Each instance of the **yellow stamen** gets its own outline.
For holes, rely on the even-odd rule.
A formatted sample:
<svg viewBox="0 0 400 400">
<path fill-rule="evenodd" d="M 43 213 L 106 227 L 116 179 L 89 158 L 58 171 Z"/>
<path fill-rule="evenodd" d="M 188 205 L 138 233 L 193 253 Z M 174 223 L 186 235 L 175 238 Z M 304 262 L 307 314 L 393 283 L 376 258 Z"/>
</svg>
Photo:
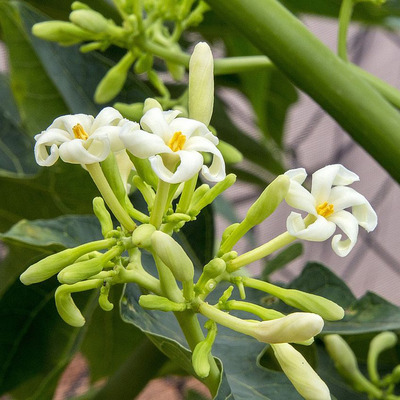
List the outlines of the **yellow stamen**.
<svg viewBox="0 0 400 400">
<path fill-rule="evenodd" d="M 186 141 L 186 136 L 183 135 L 182 132 L 178 131 L 174 133 L 168 144 L 172 151 L 176 152 L 177 151 L 182 150 L 183 147 Z"/>
<path fill-rule="evenodd" d="M 316 210 L 318 214 L 326 218 L 333 214 L 334 212 L 334 208 L 333 204 L 328 204 L 328 202 L 324 202 L 316 207 Z"/>
<path fill-rule="evenodd" d="M 76 139 L 78 139 L 87 140 L 89 136 L 85 131 L 83 127 L 78 122 L 72 129 L 73 132 Z"/>
</svg>

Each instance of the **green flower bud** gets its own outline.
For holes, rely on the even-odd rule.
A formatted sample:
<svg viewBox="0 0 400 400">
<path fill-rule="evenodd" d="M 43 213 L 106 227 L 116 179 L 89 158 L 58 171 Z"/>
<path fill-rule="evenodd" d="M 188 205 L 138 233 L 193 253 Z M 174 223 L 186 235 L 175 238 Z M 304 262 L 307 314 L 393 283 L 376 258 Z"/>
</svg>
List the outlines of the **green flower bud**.
<svg viewBox="0 0 400 400">
<path fill-rule="evenodd" d="M 113 225 L 110 213 L 108 211 L 105 206 L 104 200 L 100 197 L 95 197 L 93 200 L 93 210 L 101 225 L 101 229 L 103 237 L 105 237 L 109 232 L 113 230 Z"/>
<path fill-rule="evenodd" d="M 79 10 L 83 9 L 86 10 L 90 10 L 91 8 L 86 4 L 82 2 L 78 1 L 74 1 L 71 5 L 71 10 Z"/>
<path fill-rule="evenodd" d="M 221 242 L 221 246 L 227 239 L 231 234 L 240 224 L 241 223 L 236 223 L 229 225 L 224 231 L 222 235 Z"/>
<path fill-rule="evenodd" d="M 158 310 L 166 312 L 172 311 L 173 312 L 177 312 L 184 311 L 187 307 L 185 303 L 177 303 L 170 300 L 162 296 L 152 295 L 142 295 L 139 299 L 140 306 L 147 309 Z"/>
<path fill-rule="evenodd" d="M 152 236 L 156 229 L 152 224 L 142 224 L 135 229 L 132 234 L 132 243 L 136 246 L 140 248 L 150 249 L 151 248 L 152 240 Z"/>
<path fill-rule="evenodd" d="M 221 152 L 223 157 L 226 164 L 233 164 L 241 162 L 243 160 L 243 156 L 241 152 L 233 146 L 226 142 L 221 140 L 219 140 L 217 147 L 220 151 Z"/>
<path fill-rule="evenodd" d="M 213 279 L 220 275 L 224 272 L 226 268 L 226 264 L 224 260 L 220 258 L 213 258 L 209 263 L 204 266 L 203 273 L 209 279 Z"/>
<path fill-rule="evenodd" d="M 290 184 L 290 179 L 285 175 L 280 175 L 273 181 L 266 188 L 255 202 L 249 209 L 243 222 L 247 224 L 248 228 L 252 227 L 259 224 L 272 214 L 278 206 L 284 199 L 288 191 Z"/>
<path fill-rule="evenodd" d="M 129 69 L 134 61 L 135 58 L 129 50 L 122 59 L 115 65 L 109 70 L 100 82 L 97 87 L 94 95 L 94 99 L 97 103 L 102 104 L 108 102 L 118 95 L 125 83 Z"/>
<path fill-rule="evenodd" d="M 72 11 L 69 16 L 70 21 L 79 27 L 93 33 L 101 33 L 107 31 L 110 23 L 103 15 L 91 9 L 81 9 L 76 10 Z"/>
<path fill-rule="evenodd" d="M 201 184 L 194 192 L 191 201 L 191 205 L 194 204 L 198 203 L 198 202 L 210 189 L 209 185 L 207 184 Z"/>
<path fill-rule="evenodd" d="M 185 68 L 183 65 L 166 61 L 166 65 L 169 72 L 173 78 L 173 79 L 177 81 L 181 81 L 183 78 L 185 74 Z"/>
<path fill-rule="evenodd" d="M 87 40 L 90 33 L 68 22 L 58 21 L 47 21 L 45 22 L 36 23 L 32 28 L 32 33 L 37 37 L 42 39 L 56 42 L 74 44 Z"/>
<path fill-rule="evenodd" d="M 214 66 L 212 53 L 210 47 L 204 42 L 200 42 L 195 47 L 189 63 L 189 117 L 204 123 L 207 127 L 210 122 L 213 110 L 214 98 Z"/>
<path fill-rule="evenodd" d="M 194 269 L 192 262 L 184 250 L 172 237 L 160 231 L 155 231 L 151 237 L 151 242 L 154 253 L 158 256 L 165 265 L 170 269 L 174 276 L 179 281 L 184 282 L 193 281 Z"/>
<path fill-rule="evenodd" d="M 152 98 L 147 98 L 144 103 L 143 110 L 143 114 L 144 114 L 149 110 L 153 108 L 158 108 L 161 110 L 162 110 L 162 106 L 161 105 L 156 99 Z"/>
<path fill-rule="evenodd" d="M 72 249 L 67 249 L 55 254 L 53 254 L 45 258 L 30 266 L 20 277 L 21 282 L 26 285 L 41 282 L 56 274 L 69 265 L 75 262 L 79 257 L 96 250 L 100 250 L 115 244 L 115 239 L 109 239 L 87 243 Z"/>
<path fill-rule="evenodd" d="M 312 368 L 301 354 L 290 345 L 286 343 L 271 345 L 277 360 L 285 374 L 302 397 L 306 400 L 330 400 L 331 398 L 329 390 L 327 386 Z"/>
<path fill-rule="evenodd" d="M 111 311 L 114 307 L 114 306 L 108 299 L 108 297 L 110 289 L 110 285 L 108 284 L 101 286 L 101 288 L 100 293 L 98 301 L 101 308 L 105 311 Z"/>
<path fill-rule="evenodd" d="M 153 58 L 152 54 L 146 53 L 141 55 L 137 61 L 134 66 L 134 70 L 136 74 L 141 74 L 146 72 L 152 69 L 153 63 Z"/>
<path fill-rule="evenodd" d="M 202 341 L 197 344 L 193 352 L 192 357 L 192 363 L 195 373 L 201 378 L 205 378 L 209 375 L 210 369 L 210 365 L 209 360 L 211 353 L 212 346 L 214 342 L 217 333 L 216 324 L 212 323 L 208 331 L 207 337 Z M 207 323 L 205 326 L 207 327 Z"/>
<path fill-rule="evenodd" d="M 71 293 L 69 290 L 68 285 L 63 285 L 58 287 L 55 293 L 55 297 L 56 307 L 59 314 L 64 321 L 70 325 L 76 327 L 82 327 L 85 323 L 85 319 L 82 315 L 80 311 L 75 304 L 72 298 Z"/>
<path fill-rule="evenodd" d="M 113 106 L 116 109 L 126 118 L 127 118 L 133 121 L 139 121 L 140 119 L 143 115 L 143 103 L 136 103 L 128 104 L 116 102 Z"/>
<path fill-rule="evenodd" d="M 397 342 L 397 336 L 394 332 L 386 331 L 380 333 L 373 338 L 370 343 L 369 348 L 367 361 L 368 371 L 370 378 L 373 383 L 378 384 L 380 380 L 378 369 L 378 358 L 382 352 L 389 349 L 394 347 Z"/>
<path fill-rule="evenodd" d="M 92 276 L 97 274 L 103 270 L 103 265 L 101 261 L 102 257 L 98 257 L 85 261 L 78 262 L 74 264 L 68 266 L 58 273 L 57 278 L 60 283 L 68 284 L 72 284 L 86 279 Z"/>
</svg>

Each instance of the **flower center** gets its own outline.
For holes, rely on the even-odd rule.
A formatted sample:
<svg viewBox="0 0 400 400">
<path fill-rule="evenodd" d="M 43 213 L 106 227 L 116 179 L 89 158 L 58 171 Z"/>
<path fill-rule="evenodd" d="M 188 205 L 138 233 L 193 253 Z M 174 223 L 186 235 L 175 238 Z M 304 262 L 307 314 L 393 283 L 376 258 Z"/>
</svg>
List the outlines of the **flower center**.
<svg viewBox="0 0 400 400">
<path fill-rule="evenodd" d="M 170 147 L 172 151 L 176 152 L 182 149 L 186 141 L 186 136 L 181 133 L 183 132 L 178 131 L 174 133 L 174 134 L 168 143 L 169 149 Z"/>
<path fill-rule="evenodd" d="M 76 139 L 78 139 L 87 140 L 89 136 L 85 131 L 81 124 L 77 123 L 72 129 L 73 132 Z"/>
<path fill-rule="evenodd" d="M 333 204 L 328 204 L 328 202 L 324 202 L 316 207 L 316 210 L 318 214 L 326 218 L 333 214 L 334 212 L 334 208 Z"/>
</svg>

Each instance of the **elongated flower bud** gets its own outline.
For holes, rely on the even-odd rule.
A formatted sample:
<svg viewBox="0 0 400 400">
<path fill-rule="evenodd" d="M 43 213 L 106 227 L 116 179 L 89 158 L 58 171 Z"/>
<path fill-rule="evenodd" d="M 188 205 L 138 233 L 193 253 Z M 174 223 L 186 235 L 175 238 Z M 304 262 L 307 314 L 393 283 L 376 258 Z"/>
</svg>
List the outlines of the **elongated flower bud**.
<svg viewBox="0 0 400 400">
<path fill-rule="evenodd" d="M 105 206 L 104 200 L 100 197 L 95 197 L 93 200 L 93 210 L 100 223 L 103 237 L 105 237 L 109 232 L 113 230 L 113 225 L 110 213 L 108 211 Z"/>
<path fill-rule="evenodd" d="M 152 295 L 142 295 L 139 299 L 139 303 L 141 307 L 154 310 L 158 310 L 166 312 L 171 312 L 169 311 L 176 312 L 183 311 L 187 308 L 185 303 L 177 303 L 170 300 L 162 296 Z"/>
<path fill-rule="evenodd" d="M 58 21 L 48 21 L 44 22 L 36 23 L 32 28 L 33 35 L 42 39 L 62 43 L 66 43 L 73 44 L 81 42 L 88 39 L 89 34 L 88 32 L 73 24 L 68 22 Z"/>
<path fill-rule="evenodd" d="M 171 236 L 160 231 L 155 231 L 151 237 L 152 247 L 154 252 L 171 271 L 176 279 L 182 282 L 193 281 L 194 269 L 192 262 L 183 249 Z"/>
<path fill-rule="evenodd" d="M 67 249 L 55 254 L 49 256 L 30 266 L 20 277 L 21 282 L 26 285 L 41 282 L 60 272 L 62 269 L 75 262 L 80 257 L 93 251 L 103 249 L 115 243 L 115 239 L 108 239 L 95 242 L 87 243 L 72 249 Z"/>
<path fill-rule="evenodd" d="M 85 323 L 85 319 L 78 308 L 75 304 L 72 298 L 68 285 L 63 285 L 58 287 L 55 293 L 55 297 L 56 307 L 59 314 L 64 321 L 70 325 L 76 327 L 82 327 Z"/>
<path fill-rule="evenodd" d="M 132 243 L 136 246 L 140 248 L 144 248 L 149 249 L 151 248 L 152 240 L 152 236 L 156 229 L 152 224 L 142 224 L 135 229 L 132 234 Z"/>
<path fill-rule="evenodd" d="M 100 104 L 106 103 L 112 100 L 116 96 L 118 95 L 122 88 L 125 83 L 127 77 L 128 71 L 132 64 L 135 58 L 129 50 L 123 58 L 114 66 L 109 70 L 100 82 L 96 89 L 94 96 L 95 101 Z"/>
<path fill-rule="evenodd" d="M 79 27 L 93 33 L 101 33 L 107 31 L 110 22 L 101 14 L 93 10 L 89 9 L 84 9 L 80 8 L 71 12 L 69 17 L 70 21 Z"/>
<path fill-rule="evenodd" d="M 152 54 L 151 54 L 146 53 L 141 55 L 137 61 L 134 66 L 134 70 L 136 74 L 140 74 L 144 73 L 148 71 L 152 68 L 153 64 L 153 58 Z"/>
<path fill-rule="evenodd" d="M 98 257 L 85 261 L 78 262 L 74 264 L 68 266 L 61 271 L 57 276 L 58 282 L 66 284 L 72 284 L 86 279 L 101 272 L 103 268 L 102 257 Z"/>
<path fill-rule="evenodd" d="M 104 285 L 101 288 L 99 297 L 98 301 L 101 308 L 105 311 L 111 311 L 114 307 L 114 305 L 110 302 L 108 298 L 110 289 L 110 285 L 108 284 Z"/>
<path fill-rule="evenodd" d="M 212 326 L 209 330 L 206 338 L 202 341 L 197 344 L 193 352 L 192 357 L 192 362 L 193 368 L 197 375 L 201 378 L 205 378 L 209 375 L 210 369 L 209 357 L 211 353 L 212 348 L 217 332 L 215 324 L 212 324 Z"/>
<path fill-rule="evenodd" d="M 290 345 L 285 343 L 272 345 L 274 353 L 283 371 L 292 383 L 301 396 L 306 400 L 330 400 L 331 398 L 329 390 L 327 386 L 312 368 L 301 354 Z"/>
<path fill-rule="evenodd" d="M 284 199 L 288 191 L 290 184 L 290 179 L 285 175 L 279 175 L 275 180 L 270 183 L 260 196 L 255 202 L 249 209 L 244 220 L 248 225 L 252 227 L 259 224 L 272 214 L 278 206 Z"/>
<path fill-rule="evenodd" d="M 251 332 L 249 330 L 248 334 L 254 337 L 261 342 L 268 343 L 277 343 L 300 342 L 308 340 L 321 332 L 324 324 L 323 320 L 319 315 L 310 313 L 293 313 L 284 317 L 274 320 L 255 323 Z"/>
<path fill-rule="evenodd" d="M 204 42 L 200 42 L 195 47 L 189 63 L 189 117 L 203 123 L 208 126 L 212 116 L 214 100 L 214 74 L 213 72 L 214 66 L 212 53 L 210 47 Z"/>
<path fill-rule="evenodd" d="M 112 106 L 121 113 L 124 117 L 129 119 L 132 121 L 139 121 L 140 119 L 143 115 L 143 103 L 130 103 L 132 104 L 121 103 L 117 102 Z"/>
<path fill-rule="evenodd" d="M 221 140 L 219 140 L 217 147 L 220 151 L 223 157 L 226 164 L 233 164 L 241 162 L 243 160 L 243 156 L 241 152 L 233 146 L 226 142 Z"/>
</svg>

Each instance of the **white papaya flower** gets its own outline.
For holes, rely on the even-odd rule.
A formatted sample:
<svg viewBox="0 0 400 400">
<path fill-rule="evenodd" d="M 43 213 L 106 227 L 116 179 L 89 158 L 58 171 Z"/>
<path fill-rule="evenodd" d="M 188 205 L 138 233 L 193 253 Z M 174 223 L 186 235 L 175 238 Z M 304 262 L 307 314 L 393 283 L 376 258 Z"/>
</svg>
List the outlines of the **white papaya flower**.
<svg viewBox="0 0 400 400">
<path fill-rule="evenodd" d="M 153 170 L 161 180 L 170 183 L 179 183 L 187 181 L 200 171 L 207 180 L 216 182 L 222 180 L 225 176 L 225 164 L 221 153 L 217 148 L 218 140 L 203 123 L 192 119 L 184 118 L 176 118 L 180 111 L 163 111 L 158 108 L 152 108 L 145 113 L 140 122 L 142 129 L 138 129 L 136 123 L 128 123 L 123 126 L 119 137 L 126 147 L 134 156 L 141 158 L 149 158 Z M 211 153 L 214 157 L 210 167 L 204 165 L 203 152 Z"/>
<path fill-rule="evenodd" d="M 306 400 L 330 400 L 331 398 L 328 387 L 308 363 L 301 353 L 294 349 L 290 344 L 283 343 L 281 344 L 273 344 L 271 345 L 275 355 L 283 371 L 292 383 L 301 396 Z"/>
<path fill-rule="evenodd" d="M 301 185 L 305 180 L 307 175 L 305 170 L 301 168 L 290 170 L 285 173 L 291 180 L 289 190 L 285 199 L 290 206 L 306 212 L 315 217 L 315 221 L 307 225 L 299 213 L 292 212 L 287 219 L 287 229 L 290 235 L 309 241 L 323 241 L 332 236 L 338 226 L 348 238 L 341 241 L 342 234 L 334 235 L 332 239 L 332 247 L 336 254 L 342 257 L 346 256 L 352 249 L 357 241 L 359 225 L 369 232 L 375 229 L 377 222 L 377 215 L 366 198 L 355 190 L 347 186 L 360 179 L 357 175 L 339 164 L 327 166 L 315 172 L 312 176 L 311 193 Z M 351 212 L 344 210 L 351 207 Z"/>
<path fill-rule="evenodd" d="M 94 118 L 93 116 L 84 114 L 66 115 L 56 118 L 53 122 L 46 130 L 35 136 L 36 143 L 34 151 L 37 163 L 42 166 L 51 166 L 60 158 L 65 162 L 75 164 L 90 164 L 103 161 L 111 151 L 119 151 L 123 149 L 123 146 L 119 139 L 119 132 L 123 124 L 127 122 L 118 111 L 111 107 L 106 107 Z"/>
</svg>

